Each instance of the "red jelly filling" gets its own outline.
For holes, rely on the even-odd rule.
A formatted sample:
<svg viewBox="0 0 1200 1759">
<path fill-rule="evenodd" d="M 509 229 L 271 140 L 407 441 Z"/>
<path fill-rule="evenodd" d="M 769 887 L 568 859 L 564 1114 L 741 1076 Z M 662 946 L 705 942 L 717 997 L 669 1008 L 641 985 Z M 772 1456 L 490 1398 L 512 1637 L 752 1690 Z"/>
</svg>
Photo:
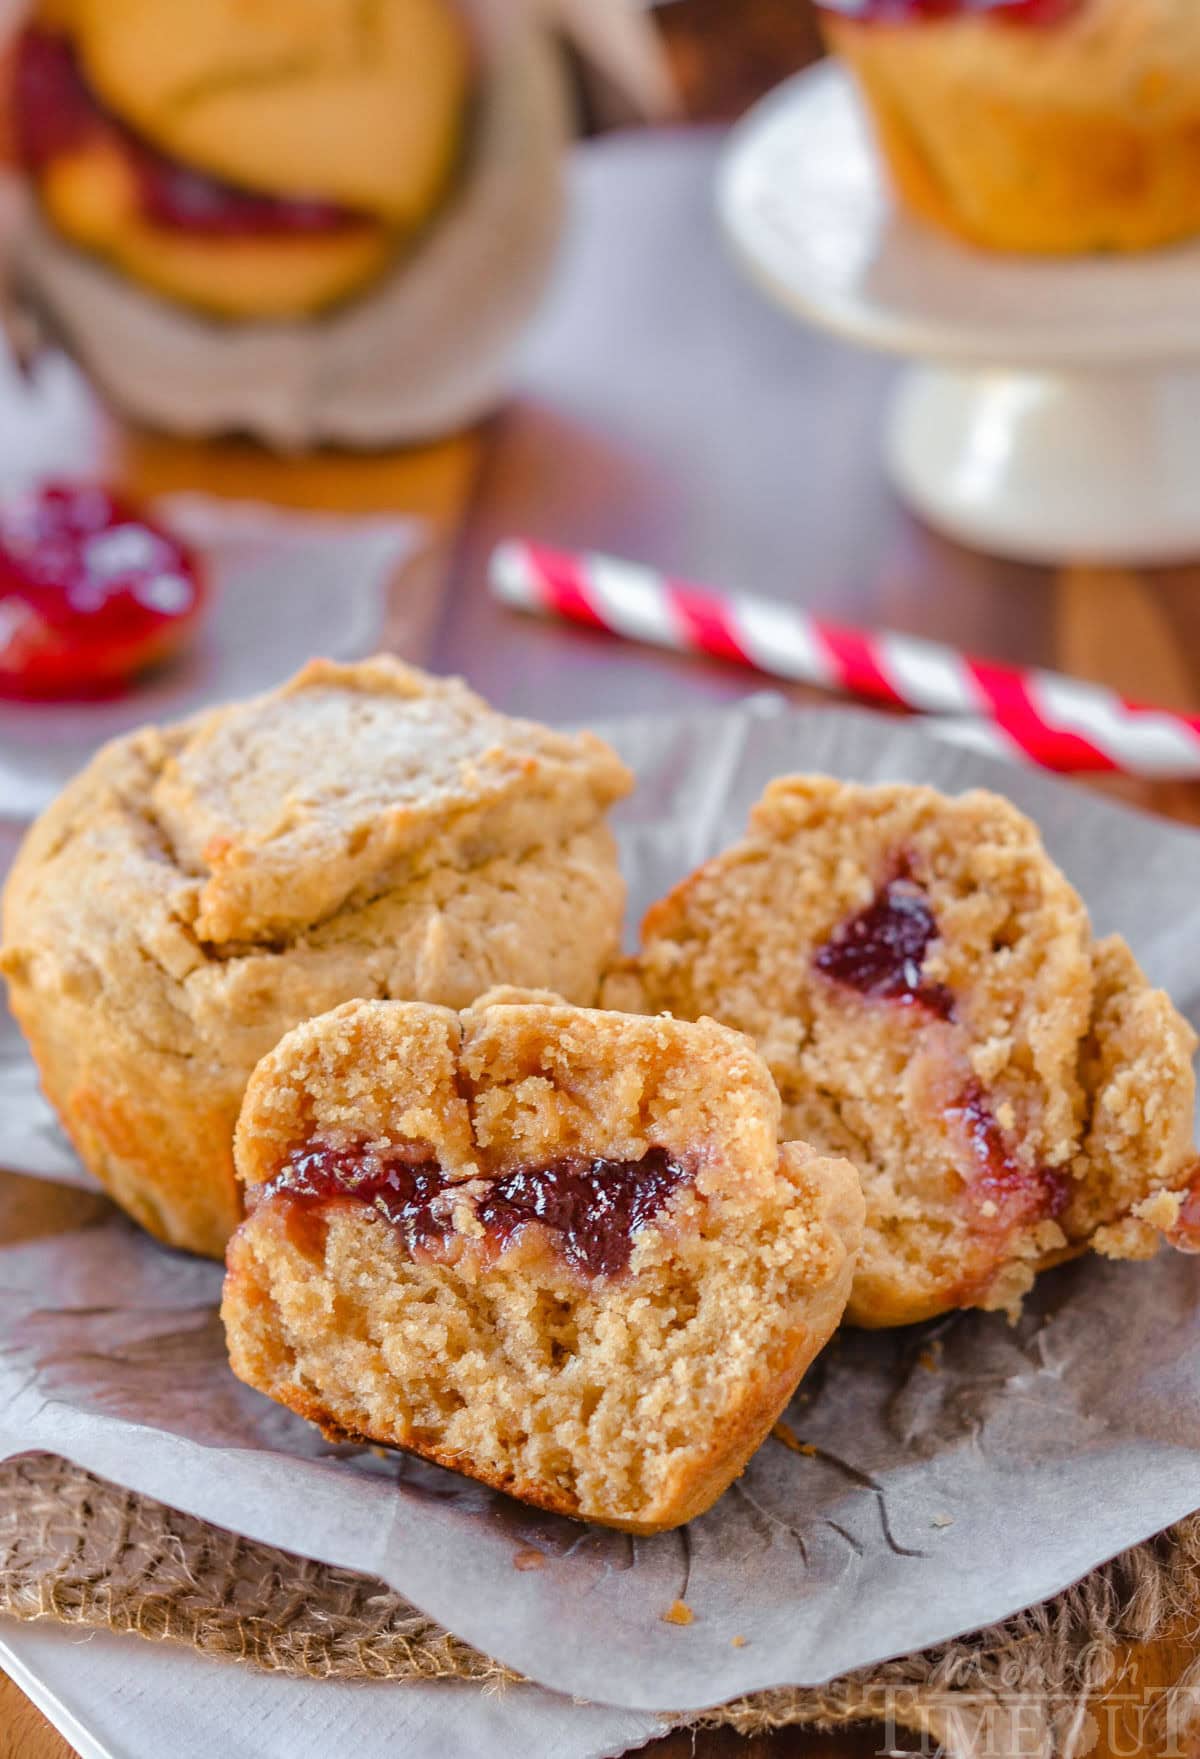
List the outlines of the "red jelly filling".
<svg viewBox="0 0 1200 1759">
<path fill-rule="evenodd" d="M 1176 1221 L 1167 1235 L 1168 1242 L 1177 1250 L 1191 1254 L 1200 1254 L 1200 1163 L 1194 1171 L 1186 1195 L 1183 1199 Z"/>
<path fill-rule="evenodd" d="M 145 216 L 159 226 L 219 236 L 328 233 L 359 224 L 358 216 L 336 204 L 313 198 L 280 198 L 243 190 L 190 168 L 133 140 L 128 143 L 138 181 L 139 203 Z"/>
<path fill-rule="evenodd" d="M 964 1131 L 970 1164 L 966 1177 L 967 1195 L 979 1227 L 1002 1232 L 1061 1216 L 1069 1201 L 1072 1184 L 1067 1173 L 1051 1168 L 1024 1168 L 1013 1155 L 981 1084 L 971 1081 L 955 1105 L 947 1109 L 947 1117 Z"/>
<path fill-rule="evenodd" d="M 11 111 L 16 144 L 22 163 L 36 171 L 55 157 L 83 147 L 105 120 L 80 74 L 74 49 L 66 37 L 30 26 L 18 34 L 13 51 Z"/>
<path fill-rule="evenodd" d="M 0 505 L 0 695 L 22 698 L 89 695 L 105 691 L 176 650 L 186 640 L 206 603 L 206 591 L 196 558 L 185 546 L 128 502 L 95 483 L 54 481 Z"/>
<path fill-rule="evenodd" d="M 940 1019 L 951 1019 L 954 1011 L 954 994 L 943 984 L 923 980 L 922 967 L 929 948 L 939 935 L 936 919 L 920 886 L 903 874 L 885 884 L 867 907 L 844 923 L 817 952 L 813 963 L 825 976 L 868 997 L 919 1006 Z"/>
<path fill-rule="evenodd" d="M 570 1264 L 592 1275 L 614 1276 L 627 1267 L 635 1235 L 657 1215 L 680 1184 L 689 1181 L 690 1173 L 680 1160 L 657 1147 L 635 1162 L 577 1156 L 542 1167 L 519 1169 L 494 1182 L 477 1204 L 477 1214 L 491 1236 L 503 1244 L 528 1222 L 537 1221 L 553 1233 L 559 1250 Z"/>
<path fill-rule="evenodd" d="M 1087 0 L 818 0 L 818 6 L 864 21 L 891 24 L 949 19 L 961 16 L 993 14 L 999 22 L 1043 28 L 1059 24 L 1080 10 Z"/>
<path fill-rule="evenodd" d="M 656 1217 L 676 1190 L 693 1179 L 692 1168 L 664 1149 L 655 1147 L 636 1162 L 596 1157 L 569 1157 L 541 1166 L 522 1167 L 488 1182 L 486 1190 L 469 1198 L 492 1250 L 501 1252 L 523 1227 L 535 1223 L 547 1230 L 556 1249 L 571 1266 L 591 1276 L 616 1276 L 628 1267 L 636 1234 Z M 314 1203 L 350 1199 L 373 1206 L 400 1234 L 409 1252 L 439 1254 L 454 1232 L 451 1211 L 455 1194 L 464 1195 L 463 1183 L 450 1180 L 437 1162 L 418 1149 L 392 1148 L 384 1154 L 311 1142 L 293 1149 L 288 1163 L 264 1188 L 263 1199 L 279 1195 Z"/>
<path fill-rule="evenodd" d="M 337 204 L 314 198 L 279 197 L 250 191 L 189 167 L 151 146 L 104 109 L 87 84 L 71 41 L 65 36 L 32 26 L 20 33 L 15 46 L 12 97 L 15 137 L 22 162 L 35 173 L 59 156 L 82 148 L 103 135 L 120 143 L 135 175 L 142 214 L 158 226 L 217 236 L 311 233 L 327 233 L 363 223 L 362 217 Z"/>
</svg>

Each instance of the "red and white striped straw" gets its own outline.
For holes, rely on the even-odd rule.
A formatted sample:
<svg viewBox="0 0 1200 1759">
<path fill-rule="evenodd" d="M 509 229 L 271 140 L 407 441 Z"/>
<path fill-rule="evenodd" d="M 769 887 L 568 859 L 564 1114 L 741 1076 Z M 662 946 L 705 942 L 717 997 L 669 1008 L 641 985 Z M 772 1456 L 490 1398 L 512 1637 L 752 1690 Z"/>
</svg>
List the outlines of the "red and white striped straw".
<svg viewBox="0 0 1200 1759">
<path fill-rule="evenodd" d="M 1104 688 L 1040 669 L 1003 666 L 963 655 L 951 647 L 896 633 L 862 631 L 820 619 L 790 605 L 745 594 L 723 593 L 680 581 L 647 567 L 594 554 L 570 554 L 518 539 L 498 544 L 490 561 L 490 587 L 502 602 L 536 613 L 558 615 L 617 635 L 677 651 L 718 657 L 775 677 L 811 684 L 926 714 L 955 717 L 959 742 L 1006 752 L 1058 772 L 1107 772 L 1154 778 L 1200 778 L 1200 717 L 1137 705 Z"/>
</svg>

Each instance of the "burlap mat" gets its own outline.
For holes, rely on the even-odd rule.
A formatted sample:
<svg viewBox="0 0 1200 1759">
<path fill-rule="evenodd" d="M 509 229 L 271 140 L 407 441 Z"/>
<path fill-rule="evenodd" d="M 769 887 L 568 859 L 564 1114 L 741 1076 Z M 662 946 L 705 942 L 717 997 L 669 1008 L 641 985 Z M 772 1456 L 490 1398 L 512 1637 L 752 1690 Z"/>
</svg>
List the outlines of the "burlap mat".
<svg viewBox="0 0 1200 1759">
<path fill-rule="evenodd" d="M 184 1643 L 207 1654 L 311 1679 L 407 1680 L 470 1679 L 496 1686 L 518 1678 L 428 1619 L 381 1582 L 247 1540 L 103 1481 L 55 1456 L 38 1454 L 0 1463 L 0 1612 Z M 692 1722 L 728 1724 L 748 1733 L 789 1724 L 835 1725 L 887 1717 L 912 1727 L 925 1727 L 960 1755 L 982 1750 L 975 1738 L 981 1704 L 1022 1705 L 1021 1752 L 1085 1752 L 1090 1741 L 1082 1705 L 1090 1691 L 1113 1686 L 1122 1645 L 1200 1630 L 1200 1515 L 1159 1538 L 1128 1552 L 1055 1600 L 965 1640 L 845 1677 L 817 1690 L 774 1691 L 739 1700 Z M 1029 1744 L 1031 1710 L 1045 1737 L 1041 1748 Z"/>
</svg>

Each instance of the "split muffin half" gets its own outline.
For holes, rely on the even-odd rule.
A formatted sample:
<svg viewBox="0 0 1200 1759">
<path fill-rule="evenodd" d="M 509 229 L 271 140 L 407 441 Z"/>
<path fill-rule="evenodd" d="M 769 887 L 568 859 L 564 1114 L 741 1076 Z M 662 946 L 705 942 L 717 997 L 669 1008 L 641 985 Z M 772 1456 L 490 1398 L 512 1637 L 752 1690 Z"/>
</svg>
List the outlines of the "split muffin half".
<svg viewBox="0 0 1200 1759">
<path fill-rule="evenodd" d="M 647 913 L 639 957 L 611 975 L 603 992 L 609 1004 L 693 1018 L 708 1014 L 756 1038 L 783 1099 L 783 1132 L 854 1160 L 864 1180 L 868 1226 L 847 1317 L 864 1326 L 896 1326 L 964 1306 L 1016 1310 L 1038 1271 L 1091 1246 L 1114 1257 L 1149 1257 L 1162 1241 L 1152 1222 L 1180 1222 L 1181 1194 L 1195 1181 L 1193 1032 L 1162 991 L 1152 988 L 1120 937 L 1094 939 L 1083 902 L 1046 853 L 1036 827 L 1007 801 L 980 790 L 951 799 L 926 786 L 858 786 L 813 775 L 774 781 L 754 810 L 745 840 L 699 868 Z"/>
<path fill-rule="evenodd" d="M 230 1244 L 223 1310 L 233 1368 L 242 1379 L 319 1424 L 328 1435 L 400 1446 L 550 1510 L 644 1534 L 675 1526 L 706 1510 L 747 1463 L 842 1316 L 861 1232 L 863 1202 L 854 1168 L 796 1143 L 778 1145 L 779 1101 L 768 1071 L 747 1040 L 707 1020 L 692 1024 L 571 1008 L 554 1000 L 486 1000 L 463 1014 L 423 1004 L 352 1002 L 292 1031 L 253 1073 L 238 1127 L 235 1153 L 250 1212 Z"/>
</svg>

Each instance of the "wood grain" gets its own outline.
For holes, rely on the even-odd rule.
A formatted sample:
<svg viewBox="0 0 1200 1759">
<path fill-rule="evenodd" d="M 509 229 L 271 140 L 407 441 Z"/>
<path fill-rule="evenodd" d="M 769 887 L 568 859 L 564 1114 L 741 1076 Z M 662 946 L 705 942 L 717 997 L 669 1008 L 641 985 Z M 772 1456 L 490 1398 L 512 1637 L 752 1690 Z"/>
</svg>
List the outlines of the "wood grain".
<svg viewBox="0 0 1200 1759">
<path fill-rule="evenodd" d="M 880 1753 L 884 1730 L 865 1725 L 861 1728 L 830 1734 L 795 1728 L 749 1737 L 740 1736 L 730 1730 L 710 1729 L 674 1734 L 640 1749 L 647 1759 L 868 1759 Z"/>
<path fill-rule="evenodd" d="M 52 1727 L 9 1677 L 0 1672 L 0 1759 L 76 1759 L 75 1751 Z"/>
</svg>

